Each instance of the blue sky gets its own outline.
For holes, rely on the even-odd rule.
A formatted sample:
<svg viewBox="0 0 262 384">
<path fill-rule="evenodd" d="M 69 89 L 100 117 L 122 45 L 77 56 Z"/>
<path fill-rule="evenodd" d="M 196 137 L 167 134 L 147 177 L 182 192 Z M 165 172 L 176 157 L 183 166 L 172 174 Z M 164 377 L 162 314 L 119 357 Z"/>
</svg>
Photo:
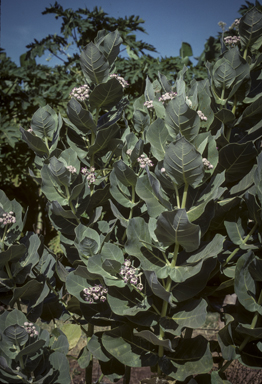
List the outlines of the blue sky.
<svg viewBox="0 0 262 384">
<path fill-rule="evenodd" d="M 245 0 L 119 0 L 61 0 L 57 2 L 65 8 L 79 9 L 87 7 L 90 11 L 96 6 L 101 6 L 106 13 L 115 18 L 134 15 L 140 16 L 145 22 L 143 26 L 148 34 L 138 33 L 137 38 L 154 45 L 158 52 L 158 56 L 178 56 L 182 41 L 187 42 L 193 47 L 193 55 L 196 57 L 200 55 L 209 36 L 216 36 L 220 29 L 218 25 L 218 21 L 224 21 L 228 28 L 236 18 L 241 17 L 238 13 L 240 6 L 245 4 Z M 3 0 L 1 10 L 1 47 L 5 49 L 8 56 L 18 64 L 20 55 L 26 51 L 26 45 L 32 42 L 35 38 L 39 40 L 45 37 L 49 34 L 60 33 L 60 22 L 51 15 L 42 15 L 41 13 L 47 7 L 54 4 L 56 0 Z M 38 62 L 47 64 L 48 52 Z M 48 65 L 54 65 L 59 62 L 53 58 Z"/>
</svg>

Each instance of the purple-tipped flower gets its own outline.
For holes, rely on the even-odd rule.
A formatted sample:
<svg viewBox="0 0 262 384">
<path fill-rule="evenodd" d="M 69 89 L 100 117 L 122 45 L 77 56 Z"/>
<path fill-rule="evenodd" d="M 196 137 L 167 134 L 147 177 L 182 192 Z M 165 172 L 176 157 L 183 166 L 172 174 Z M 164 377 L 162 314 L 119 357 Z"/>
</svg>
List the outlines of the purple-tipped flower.
<svg viewBox="0 0 262 384">
<path fill-rule="evenodd" d="M 149 158 L 142 154 L 137 160 L 140 166 L 140 168 L 145 168 L 147 164 L 149 167 L 153 166 L 153 164 L 151 160 Z"/>
<path fill-rule="evenodd" d="M 207 117 L 204 115 L 202 111 L 198 110 L 197 113 L 200 118 L 200 120 L 205 121 L 207 121 Z"/>
<path fill-rule="evenodd" d="M 36 328 L 33 324 L 33 323 L 24 322 L 24 326 L 23 327 L 29 335 L 30 337 L 34 337 L 38 335 L 39 334 L 37 330 L 36 332 Z"/>
<path fill-rule="evenodd" d="M 149 109 L 154 109 L 153 102 L 154 101 L 147 101 L 144 103 L 144 107 L 145 106 Z"/>
<path fill-rule="evenodd" d="M 1 224 L 3 225 L 14 224 L 16 221 L 16 219 L 14 215 L 14 212 L 10 211 L 9 213 L 5 212 L 2 215 L 2 217 L 0 217 L 0 226 Z"/>
<path fill-rule="evenodd" d="M 165 104 L 165 102 L 169 102 L 167 101 L 174 99 L 177 95 L 177 93 L 172 91 L 170 92 L 168 92 L 163 95 L 159 98 L 159 101 L 163 103 L 161 104 Z"/>
<path fill-rule="evenodd" d="M 202 161 L 205 169 L 208 170 L 212 169 L 214 168 L 212 164 L 205 158 L 203 158 Z"/>
<path fill-rule="evenodd" d="M 119 273 L 123 278 L 123 279 L 126 284 L 128 283 L 133 285 L 140 290 L 144 289 L 143 288 L 143 285 L 141 281 L 141 278 L 142 272 L 139 272 L 139 268 L 135 268 L 135 267 L 131 265 L 131 261 L 129 259 L 125 259 L 124 264 L 121 268 Z M 138 282 L 139 280 L 139 284 Z"/>
<path fill-rule="evenodd" d="M 90 185 L 91 184 L 95 182 L 95 172 L 94 174 L 95 168 L 93 167 L 91 167 L 89 171 L 86 167 L 85 167 L 81 169 L 81 173 L 85 176 L 88 182 L 89 187 Z"/>
<path fill-rule="evenodd" d="M 230 45 L 228 46 L 233 47 L 240 42 L 240 37 L 238 36 L 228 36 L 224 38 L 224 41 L 225 45 Z"/>
<path fill-rule="evenodd" d="M 77 88 L 78 87 L 73 88 L 73 89 L 70 94 L 72 96 L 70 97 L 75 97 L 77 99 L 81 101 L 83 101 L 89 98 L 90 89 L 88 85 L 84 84 L 86 85 L 81 86 Z"/>
<path fill-rule="evenodd" d="M 84 288 L 83 291 L 84 300 L 89 304 L 92 304 L 99 301 L 104 302 L 106 301 L 106 295 L 108 291 L 107 288 L 103 287 L 100 283 L 99 285 L 95 285 L 92 287 L 88 288 Z"/>
<path fill-rule="evenodd" d="M 122 77 L 116 74 L 111 74 L 110 77 L 112 78 L 116 78 L 119 82 L 123 88 L 125 88 L 129 86 L 129 83 Z"/>
<path fill-rule="evenodd" d="M 69 171 L 69 172 L 73 174 L 77 172 L 76 168 L 74 166 L 70 165 L 66 167 Z"/>
</svg>

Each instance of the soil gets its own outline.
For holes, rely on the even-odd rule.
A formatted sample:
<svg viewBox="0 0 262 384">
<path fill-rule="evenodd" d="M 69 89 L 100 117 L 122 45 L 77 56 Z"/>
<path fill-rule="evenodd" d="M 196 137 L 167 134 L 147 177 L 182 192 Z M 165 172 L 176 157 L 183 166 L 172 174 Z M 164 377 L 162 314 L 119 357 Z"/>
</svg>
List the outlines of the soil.
<svg viewBox="0 0 262 384">
<path fill-rule="evenodd" d="M 234 361 L 231 365 L 226 371 L 227 380 L 232 384 L 262 384 L 262 370 L 253 370 L 240 364 L 238 361 Z M 151 377 L 151 372 L 149 367 L 145 367 L 141 368 L 131 368 L 131 377 L 130 384 L 138 384 L 143 380 L 143 383 L 144 384 L 148 383 L 150 384 L 152 380 L 148 381 L 143 379 L 147 379 Z M 71 384 L 85 384 L 85 370 L 80 368 L 76 360 L 70 360 L 70 371 L 72 379 Z M 98 361 L 94 361 L 93 378 L 93 384 L 95 384 L 100 377 L 101 373 Z M 113 383 L 104 377 L 100 384 L 111 384 Z M 175 384 L 175 381 L 168 381 L 164 384 Z M 123 379 L 122 379 L 116 383 L 119 384 L 123 384 Z M 156 382 L 153 380 L 152 384 Z"/>
</svg>

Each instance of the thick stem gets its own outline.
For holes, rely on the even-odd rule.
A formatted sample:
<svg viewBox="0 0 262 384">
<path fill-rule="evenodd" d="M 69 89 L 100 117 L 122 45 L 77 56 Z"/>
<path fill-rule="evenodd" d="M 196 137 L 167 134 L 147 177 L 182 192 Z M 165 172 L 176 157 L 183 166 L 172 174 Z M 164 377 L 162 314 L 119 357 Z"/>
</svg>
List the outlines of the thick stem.
<svg viewBox="0 0 262 384">
<path fill-rule="evenodd" d="M 65 186 L 66 193 L 67 197 L 68 203 L 74 215 L 76 215 L 76 211 L 74 206 L 73 205 L 72 201 L 70 201 L 70 192 L 68 186 Z M 77 222 L 80 223 L 80 220 L 76 217 Z"/>
<path fill-rule="evenodd" d="M 135 202 L 135 186 L 132 185 L 132 189 L 131 194 L 132 204 L 136 203 Z M 132 206 L 130 210 L 129 216 L 128 219 L 129 220 L 132 218 L 133 214 L 133 210 L 134 206 Z M 126 237 L 126 229 L 122 237 L 122 241 L 123 243 Z"/>
<path fill-rule="evenodd" d="M 181 207 L 183 209 L 185 208 L 186 204 L 188 189 L 189 186 L 186 182 L 185 184 L 183 194 L 182 202 Z"/>
<path fill-rule="evenodd" d="M 177 242 L 175 245 L 173 258 L 171 264 L 171 268 L 174 268 L 176 265 L 178 255 L 179 245 Z M 168 306 L 168 302 L 164 301 L 162 306 L 161 317 L 165 317 L 167 313 Z M 169 277 L 168 276 L 165 290 L 168 292 L 170 292 L 172 283 L 172 279 Z M 159 346 L 158 355 L 160 357 L 162 357 L 164 351 L 163 346 Z M 164 336 L 165 332 L 161 327 L 159 337 L 160 339 L 164 339 Z M 161 372 L 159 366 L 158 367 L 158 374 L 162 373 Z"/>
<path fill-rule="evenodd" d="M 125 374 L 123 380 L 123 384 L 128 384 L 130 383 L 131 373 L 131 367 L 127 366 L 125 368 Z"/>
<path fill-rule="evenodd" d="M 4 249 L 4 241 L 6 236 L 8 225 L 5 225 L 3 236 L 1 242 L 1 251 L 5 250 Z"/>
<path fill-rule="evenodd" d="M 174 184 L 176 194 L 176 198 L 177 204 L 178 209 L 180 209 L 180 200 L 179 195 L 178 188 L 176 184 Z"/>
</svg>

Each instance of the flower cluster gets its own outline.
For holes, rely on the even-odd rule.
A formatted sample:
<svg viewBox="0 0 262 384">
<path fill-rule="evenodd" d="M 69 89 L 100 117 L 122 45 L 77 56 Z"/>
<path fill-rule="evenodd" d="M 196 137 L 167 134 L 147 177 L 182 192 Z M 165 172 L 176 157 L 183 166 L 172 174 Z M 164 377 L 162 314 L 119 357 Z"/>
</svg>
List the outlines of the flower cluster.
<svg viewBox="0 0 262 384">
<path fill-rule="evenodd" d="M 197 113 L 201 120 L 203 121 L 207 121 L 207 117 L 204 115 L 202 111 L 198 110 Z"/>
<path fill-rule="evenodd" d="M 205 169 L 208 170 L 213 169 L 213 165 L 205 158 L 203 158 L 202 161 Z"/>
<path fill-rule="evenodd" d="M 27 131 L 28 132 L 33 133 L 33 130 L 31 126 Z"/>
<path fill-rule="evenodd" d="M 95 168 L 93 167 L 92 166 L 88 172 L 88 169 L 85 167 L 81 169 L 81 173 L 85 176 L 88 181 L 89 186 L 90 184 L 95 182 L 95 172 L 94 174 Z"/>
<path fill-rule="evenodd" d="M 126 152 L 127 155 L 130 156 L 131 156 L 132 152 L 132 149 L 128 149 Z"/>
<path fill-rule="evenodd" d="M 177 95 L 177 93 L 172 91 L 173 92 L 168 92 L 163 95 L 159 98 L 159 101 L 163 103 L 161 104 L 163 104 L 168 101 L 174 99 Z"/>
<path fill-rule="evenodd" d="M 23 327 L 30 336 L 31 337 L 37 336 L 38 335 L 38 331 L 36 331 L 36 327 L 33 324 L 33 323 L 24 322 L 24 326 Z"/>
<path fill-rule="evenodd" d="M 0 224 L 6 225 L 15 223 L 16 222 L 16 218 L 14 216 L 14 212 L 10 211 L 9 213 L 6 212 L 2 214 L 2 217 L 0 217 Z"/>
<path fill-rule="evenodd" d="M 145 168 L 147 164 L 150 168 L 150 166 L 153 166 L 153 164 L 151 160 L 145 155 L 142 154 L 137 160 L 139 162 L 140 168 Z"/>
<path fill-rule="evenodd" d="M 240 37 L 238 36 L 228 36 L 224 38 L 224 41 L 226 45 L 233 46 L 238 43 L 240 42 Z"/>
<path fill-rule="evenodd" d="M 83 101 L 88 98 L 89 98 L 89 95 L 90 89 L 88 85 L 84 85 L 77 88 L 76 87 L 71 91 L 70 95 L 81 101 Z"/>
<path fill-rule="evenodd" d="M 143 285 L 141 282 L 141 277 L 142 273 L 139 273 L 139 269 L 131 265 L 131 261 L 125 258 L 124 265 L 122 265 L 119 273 L 123 278 L 125 283 L 129 283 L 135 286 L 138 290 L 142 291 L 143 289 Z"/>
<path fill-rule="evenodd" d="M 218 22 L 218 24 L 221 28 L 224 32 L 225 31 L 226 23 L 222 21 Z"/>
<path fill-rule="evenodd" d="M 69 172 L 73 174 L 77 172 L 76 168 L 74 166 L 70 165 L 66 167 L 69 171 Z"/>
<path fill-rule="evenodd" d="M 83 289 L 84 300 L 89 304 L 91 304 L 98 301 L 101 302 L 105 302 L 106 300 L 106 295 L 108 291 L 107 288 L 103 287 L 100 283 L 99 285 L 95 285 L 92 287 Z"/>
<path fill-rule="evenodd" d="M 116 78 L 116 80 L 118 80 L 122 87 L 125 88 L 129 86 L 129 83 L 122 77 L 116 74 L 111 74 L 110 77 L 112 78 Z"/>
<path fill-rule="evenodd" d="M 144 106 L 145 106 L 149 109 L 153 109 L 154 108 L 153 103 L 153 102 L 151 99 L 150 101 L 146 101 L 144 104 Z"/>
</svg>

